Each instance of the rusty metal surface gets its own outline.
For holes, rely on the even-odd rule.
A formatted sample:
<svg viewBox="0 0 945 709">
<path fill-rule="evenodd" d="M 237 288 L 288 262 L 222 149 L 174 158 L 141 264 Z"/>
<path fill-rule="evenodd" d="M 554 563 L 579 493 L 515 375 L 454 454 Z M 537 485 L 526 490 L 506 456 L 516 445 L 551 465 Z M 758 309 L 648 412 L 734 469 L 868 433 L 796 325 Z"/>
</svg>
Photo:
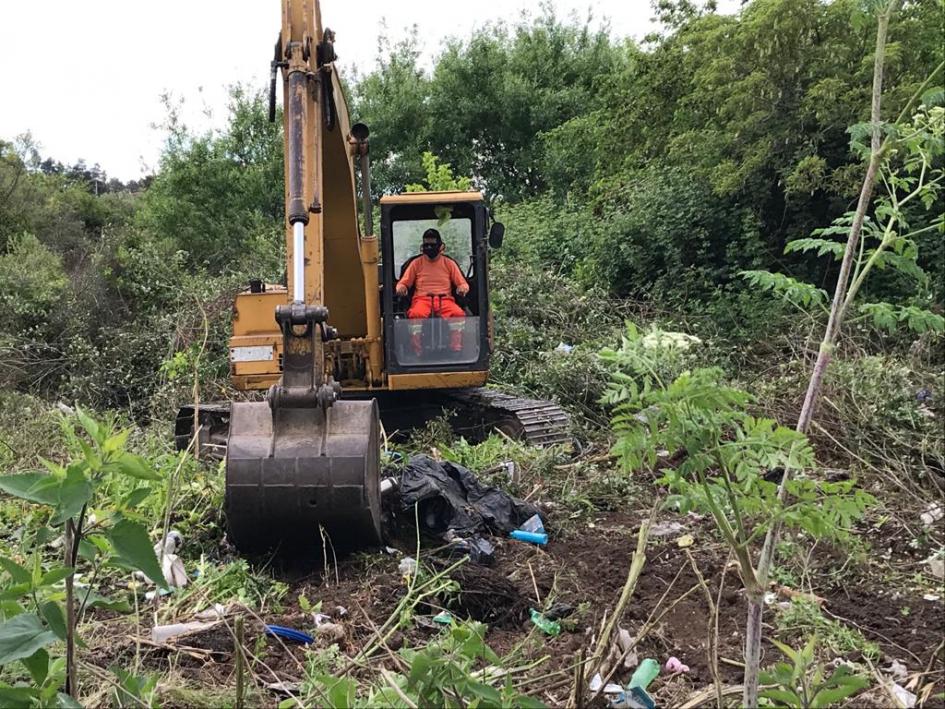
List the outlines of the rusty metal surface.
<svg viewBox="0 0 945 709">
<path fill-rule="evenodd" d="M 231 541 L 243 552 L 296 548 L 315 553 L 323 548 L 319 528 L 321 524 L 336 548 L 356 547 L 380 542 L 379 433 L 377 406 L 374 401 L 338 401 L 323 414 L 320 408 L 280 408 L 273 413 L 265 402 L 233 403 L 230 409 L 230 431 L 226 454 L 226 518 Z"/>
</svg>

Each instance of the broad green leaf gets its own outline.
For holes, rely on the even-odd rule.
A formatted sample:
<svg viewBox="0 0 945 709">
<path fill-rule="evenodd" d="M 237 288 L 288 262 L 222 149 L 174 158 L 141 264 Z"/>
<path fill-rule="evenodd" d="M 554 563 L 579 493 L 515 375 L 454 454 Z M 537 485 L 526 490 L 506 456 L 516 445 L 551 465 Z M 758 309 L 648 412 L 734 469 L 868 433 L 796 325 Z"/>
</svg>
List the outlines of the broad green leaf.
<svg viewBox="0 0 945 709">
<path fill-rule="evenodd" d="M 101 433 L 101 429 L 99 425 L 96 421 L 86 414 L 80 408 L 76 407 L 75 412 L 76 418 L 92 439 L 92 440 L 101 445 L 103 441 L 100 439 Z"/>
<path fill-rule="evenodd" d="M 7 587 L 0 591 L 0 601 L 8 601 L 15 600 L 29 593 L 33 589 L 32 581 L 24 583 L 18 583 Z"/>
<path fill-rule="evenodd" d="M 55 506 L 58 501 L 58 492 L 59 480 L 51 475 L 38 472 L 31 472 L 11 475 L 0 476 L 0 490 L 16 497 L 33 502 Z"/>
<path fill-rule="evenodd" d="M 488 706 L 497 706 L 501 705 L 501 693 L 493 687 L 483 683 L 473 682 L 469 682 L 467 688 L 470 693 L 479 698 Z"/>
<path fill-rule="evenodd" d="M 57 692 L 57 706 L 61 709 L 83 709 L 82 705 L 69 695 L 62 692 Z"/>
<path fill-rule="evenodd" d="M 24 567 L 12 560 L 6 557 L 0 556 L 0 566 L 9 573 L 12 580 L 17 584 L 30 583 L 32 579 L 29 571 Z"/>
<path fill-rule="evenodd" d="M 130 453 L 125 453 L 118 458 L 114 463 L 120 471 L 124 474 L 137 479 L 146 480 L 160 480 L 161 476 L 141 457 Z"/>
<path fill-rule="evenodd" d="M 23 613 L 0 625 L 0 665 L 5 665 L 13 661 L 28 657 L 41 648 L 52 643 L 57 639 L 55 633 L 47 629 L 36 615 Z"/>
<path fill-rule="evenodd" d="M 41 611 L 43 616 L 50 628 L 60 640 L 65 640 L 67 633 L 67 623 L 61 606 L 56 601 L 48 601 L 41 606 Z"/>
<path fill-rule="evenodd" d="M 812 709 L 824 708 L 836 705 L 844 699 L 869 686 L 869 682 L 863 678 L 853 675 L 844 678 L 844 683 L 837 687 L 822 690 L 816 693 L 811 705 Z"/>
<path fill-rule="evenodd" d="M 143 502 L 151 493 L 150 489 L 146 487 L 142 487 L 133 489 L 122 501 L 121 506 L 127 509 L 133 509 Z"/>
<path fill-rule="evenodd" d="M 801 703 L 799 697 L 791 691 L 771 688 L 760 691 L 761 696 L 774 702 L 779 705 L 783 705 L 789 707 L 798 707 Z"/>
<path fill-rule="evenodd" d="M 129 427 L 111 436 L 103 443 L 102 448 L 105 453 L 113 453 L 124 449 L 131 431 Z"/>
<path fill-rule="evenodd" d="M 85 605 L 89 608 L 100 608 L 121 613 L 127 613 L 133 610 L 128 601 L 122 599 L 116 600 L 92 591 L 88 593 L 88 599 Z M 86 598 L 87 588 L 78 594 L 81 602 L 81 600 Z"/>
<path fill-rule="evenodd" d="M 43 649 L 39 649 L 30 656 L 20 660 L 26 668 L 37 685 L 42 685 L 46 678 L 49 668 L 49 654 Z"/>
<path fill-rule="evenodd" d="M 772 638 L 770 642 L 776 646 L 782 653 L 796 663 L 800 658 L 800 654 L 791 647 Z"/>
<path fill-rule="evenodd" d="M 0 684 L 0 705 L 7 709 L 13 709 L 28 708 L 33 706 L 33 699 L 38 697 L 39 690 L 31 687 L 15 687 L 5 684 Z"/>
<path fill-rule="evenodd" d="M 67 471 L 65 479 L 61 481 L 58 492 L 58 501 L 56 513 L 51 520 L 52 524 L 60 524 L 80 513 L 83 508 L 92 496 L 93 490 L 84 473 L 82 466 L 70 465 Z"/>
<path fill-rule="evenodd" d="M 154 551 L 153 546 L 144 527 L 137 523 L 129 520 L 122 520 L 111 529 L 108 534 L 119 560 L 135 569 L 140 570 L 161 588 L 166 588 L 166 582 Z"/>
</svg>

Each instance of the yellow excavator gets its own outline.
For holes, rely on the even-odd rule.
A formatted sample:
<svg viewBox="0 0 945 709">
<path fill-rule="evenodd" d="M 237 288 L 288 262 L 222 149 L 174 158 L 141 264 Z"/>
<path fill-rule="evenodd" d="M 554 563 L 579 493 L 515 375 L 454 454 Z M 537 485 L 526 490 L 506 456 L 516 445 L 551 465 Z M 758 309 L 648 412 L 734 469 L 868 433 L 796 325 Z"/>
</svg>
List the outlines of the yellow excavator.
<svg viewBox="0 0 945 709">
<path fill-rule="evenodd" d="M 497 429 L 538 446 L 569 441 L 568 414 L 551 402 L 524 399 L 483 387 L 488 377 L 493 332 L 488 287 L 489 249 L 501 246 L 505 227 L 493 220 L 480 192 L 425 192 L 383 196 L 380 200 L 380 239 L 373 232 L 368 127 L 351 124 L 335 62 L 334 33 L 322 25 L 318 0 L 282 0 L 282 25 L 271 66 L 269 116 L 274 121 L 277 78 L 282 73 L 287 260 L 286 285 L 253 281 L 236 297 L 230 347 L 231 382 L 242 392 L 266 391 L 264 399 L 185 406 L 178 416 L 175 433 L 180 448 L 197 443 L 201 451 L 226 456 L 225 512 L 230 540 L 243 552 L 316 544 L 322 529 L 336 546 L 362 546 L 381 541 L 380 466 L 380 401 L 394 428 L 418 423 L 448 408 L 459 409 L 455 419 L 468 429 Z M 435 227 L 468 282 L 469 292 L 460 299 L 465 318 L 406 318 L 410 297 L 399 297 L 394 287 L 412 257 L 418 253 L 424 231 Z M 364 229 L 359 225 L 355 164 L 359 167 Z"/>
</svg>

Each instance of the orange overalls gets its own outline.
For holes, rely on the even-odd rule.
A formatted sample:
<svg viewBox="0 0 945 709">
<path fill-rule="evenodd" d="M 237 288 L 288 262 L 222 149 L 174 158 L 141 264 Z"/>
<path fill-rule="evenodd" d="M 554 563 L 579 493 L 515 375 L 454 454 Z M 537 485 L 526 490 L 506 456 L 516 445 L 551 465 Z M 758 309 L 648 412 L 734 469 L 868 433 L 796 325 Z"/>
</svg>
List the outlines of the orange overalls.
<svg viewBox="0 0 945 709">
<path fill-rule="evenodd" d="M 440 253 L 435 259 L 430 259 L 426 256 L 419 256 L 410 262 L 397 286 L 414 287 L 414 295 L 406 316 L 411 319 L 429 318 L 434 315 L 444 318 L 465 318 L 465 312 L 455 301 L 452 295 L 452 288 L 468 285 L 456 262 Z M 463 322 L 449 324 L 450 334 L 450 349 L 457 352 L 462 350 Z M 417 323 L 410 326 L 411 338 L 415 352 L 419 355 L 421 351 L 421 341 L 422 323 Z"/>
</svg>

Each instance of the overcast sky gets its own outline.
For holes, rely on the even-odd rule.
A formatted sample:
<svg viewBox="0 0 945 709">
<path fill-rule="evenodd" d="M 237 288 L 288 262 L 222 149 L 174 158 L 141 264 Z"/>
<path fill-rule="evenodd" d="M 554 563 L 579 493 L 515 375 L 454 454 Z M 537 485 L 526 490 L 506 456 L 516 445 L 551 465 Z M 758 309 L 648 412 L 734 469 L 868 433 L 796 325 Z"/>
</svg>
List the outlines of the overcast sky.
<svg viewBox="0 0 945 709">
<path fill-rule="evenodd" d="M 192 126 L 218 125 L 225 115 L 226 85 L 239 81 L 264 86 L 280 21 L 279 0 L 6 0 L 0 0 L 0 138 L 7 140 L 29 130 L 44 154 L 69 164 L 83 157 L 89 164 L 99 163 L 111 177 L 129 180 L 155 169 L 162 136 L 153 126 L 165 115 L 159 96 L 167 91 L 184 100 L 186 122 Z M 447 0 L 321 0 L 323 23 L 336 31 L 336 48 L 344 75 L 350 75 L 353 65 L 366 72 L 375 64 L 378 36 L 386 22 L 386 35 L 395 40 L 405 35 L 406 28 L 417 24 L 428 62 L 438 49 L 443 35 L 466 36 L 472 28 L 492 20 L 514 21 L 537 3 L 532 0 L 480 0 L 476 2 L 451 2 Z M 613 35 L 640 38 L 653 28 L 649 0 L 552 0 L 558 14 L 579 13 L 583 18 L 592 6 L 595 23 L 608 19 Z"/>
</svg>

